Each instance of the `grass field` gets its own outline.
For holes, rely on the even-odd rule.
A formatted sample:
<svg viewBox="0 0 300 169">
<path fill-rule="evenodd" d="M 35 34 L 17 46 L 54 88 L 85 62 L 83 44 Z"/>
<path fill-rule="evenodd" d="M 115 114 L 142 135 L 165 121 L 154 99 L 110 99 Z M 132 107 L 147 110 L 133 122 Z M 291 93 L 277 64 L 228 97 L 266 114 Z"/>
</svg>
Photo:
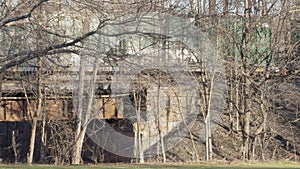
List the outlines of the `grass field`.
<svg viewBox="0 0 300 169">
<path fill-rule="evenodd" d="M 142 164 L 144 165 L 138 164 L 109 164 L 91 165 L 69 166 L 64 166 L 42 165 L 31 165 L 33 166 L 25 165 L 0 165 L 0 169 L 267 169 L 272 168 L 276 169 L 276 168 L 280 169 L 291 168 L 296 168 L 300 169 L 300 164 L 292 163 L 278 162 L 276 163 L 267 163 L 259 164 L 261 163 L 256 163 L 248 164 L 250 163 L 240 164 L 204 164 L 206 163 L 200 164 L 167 164 L 163 165 L 159 164 L 160 165 L 150 164 Z"/>
</svg>

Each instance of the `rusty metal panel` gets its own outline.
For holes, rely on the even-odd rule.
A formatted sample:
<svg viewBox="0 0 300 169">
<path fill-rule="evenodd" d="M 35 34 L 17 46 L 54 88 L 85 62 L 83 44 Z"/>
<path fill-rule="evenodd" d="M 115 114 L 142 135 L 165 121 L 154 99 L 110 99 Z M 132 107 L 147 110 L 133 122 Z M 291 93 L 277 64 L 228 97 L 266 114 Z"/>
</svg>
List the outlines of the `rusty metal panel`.
<svg viewBox="0 0 300 169">
<path fill-rule="evenodd" d="M 98 115 L 95 117 L 102 119 L 122 119 L 124 118 L 123 113 L 123 108 L 122 103 L 120 103 L 116 104 L 116 99 L 114 98 L 101 98 L 97 99 L 97 104 L 99 108 Z"/>
<path fill-rule="evenodd" d="M 0 112 L 0 121 L 23 121 L 27 118 L 26 113 L 26 108 L 25 110 L 26 104 L 23 100 L 4 100 L 6 101 L 1 101 Z"/>
<path fill-rule="evenodd" d="M 0 121 L 24 121 L 31 120 L 34 116 L 37 110 L 37 100 L 31 98 L 27 104 L 26 98 L 20 100 L 2 100 L 0 110 Z M 59 99 L 55 100 L 47 100 L 43 102 L 42 107 L 42 111 L 37 120 L 42 120 L 43 112 L 47 120 L 65 120 L 75 118 L 76 114 L 74 107 L 71 99 L 67 100 L 63 99 Z M 99 109 L 96 113 L 95 117 L 102 119 L 123 119 L 123 109 L 122 104 L 116 104 L 116 99 L 112 98 L 99 98 L 96 102 L 98 105 Z"/>
<path fill-rule="evenodd" d="M 57 120 L 61 120 L 66 118 L 67 116 L 63 111 L 63 100 L 47 100 L 45 103 L 44 110 L 45 108 L 44 112 L 46 116 L 46 119 Z"/>
<path fill-rule="evenodd" d="M 117 118 L 117 113 L 115 103 L 115 99 L 111 98 L 104 98 L 104 118 L 107 119 Z"/>
</svg>

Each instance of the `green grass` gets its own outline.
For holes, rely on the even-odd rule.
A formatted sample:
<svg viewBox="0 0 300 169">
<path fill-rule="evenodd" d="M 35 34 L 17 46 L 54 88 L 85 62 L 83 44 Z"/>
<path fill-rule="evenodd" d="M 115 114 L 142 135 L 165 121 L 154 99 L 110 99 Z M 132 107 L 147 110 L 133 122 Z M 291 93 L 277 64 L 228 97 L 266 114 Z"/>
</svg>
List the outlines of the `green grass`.
<svg viewBox="0 0 300 169">
<path fill-rule="evenodd" d="M 298 168 L 300 169 L 300 164 L 293 163 L 277 162 L 275 163 L 251 163 L 253 164 L 248 163 L 240 164 L 242 163 L 236 164 L 209 164 L 205 163 L 195 164 L 164 164 L 166 165 L 158 164 L 142 164 L 144 165 L 138 164 L 107 164 L 91 165 L 69 166 L 64 166 L 42 165 L 31 165 L 33 166 L 25 165 L 0 165 L 0 169 L 267 169 L 272 168 L 276 169 L 276 168 L 280 169 L 291 168 Z"/>
</svg>

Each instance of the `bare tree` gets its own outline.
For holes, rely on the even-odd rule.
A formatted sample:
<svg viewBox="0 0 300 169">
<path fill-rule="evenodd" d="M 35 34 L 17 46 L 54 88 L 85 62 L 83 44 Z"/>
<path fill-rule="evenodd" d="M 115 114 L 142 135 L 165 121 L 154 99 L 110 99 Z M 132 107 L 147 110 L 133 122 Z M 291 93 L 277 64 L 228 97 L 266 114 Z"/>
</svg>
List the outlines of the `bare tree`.
<svg viewBox="0 0 300 169">
<path fill-rule="evenodd" d="M 198 28 L 208 34 L 218 50 L 218 55 L 223 54 L 227 87 L 227 106 L 218 124 L 222 129 L 214 133 L 211 127 L 214 124 L 211 119 L 214 112 L 210 112 L 210 108 L 217 106 L 212 104 L 214 85 L 219 74 L 209 72 L 203 63 L 199 54 L 197 65 L 201 72 L 197 76 L 200 86 L 202 121 L 206 126 L 206 159 L 210 160 L 221 151 L 218 141 L 225 144 L 231 144 L 229 140 L 235 140 L 232 144 L 234 151 L 229 151 L 229 146 L 224 151 L 225 156 L 246 160 L 266 159 L 273 159 L 284 153 L 285 157 L 296 160 L 299 156 L 299 100 L 299 2 L 295 0 L 290 1 L 286 0 L 226 0 L 218 1 L 214 0 L 166 1 L 100 1 L 88 0 L 80 1 L 16 0 L 7 0 L 2 2 L 0 10 L 0 95 L 2 100 L 3 93 L 13 95 L 12 91 L 2 91 L 3 84 L 13 81 L 20 82 L 22 91 L 27 105 L 27 114 L 32 126 L 28 157 L 28 164 L 33 163 L 35 158 L 35 145 L 37 137 L 42 133 L 44 145 L 41 156 L 43 160 L 58 163 L 70 163 L 77 164 L 81 163 L 82 151 L 86 128 L 94 112 L 93 108 L 97 73 L 97 60 L 91 65 L 87 59 L 87 50 L 94 51 L 91 58 L 98 58 L 103 65 L 115 66 L 126 57 L 134 57 L 141 48 L 132 50 L 131 53 L 116 51 L 116 45 L 109 42 L 101 42 L 95 46 L 91 47 L 87 45 L 92 39 L 98 36 L 106 36 L 107 32 L 103 31 L 106 25 L 116 28 L 128 21 L 121 20 L 124 16 L 129 15 L 134 19 L 150 12 L 170 13 L 185 19 L 194 18 Z M 69 121 L 49 120 L 45 109 L 48 100 L 64 94 L 52 84 L 46 82 L 49 78 L 47 71 L 53 72 L 58 67 L 62 70 L 69 71 L 76 63 L 79 68 L 78 78 L 76 124 L 71 123 L 73 116 Z M 137 117 L 137 131 L 139 155 L 140 162 L 144 162 L 144 155 L 146 147 L 142 144 L 143 124 L 141 114 L 147 94 L 143 90 L 148 87 L 143 84 L 135 88 L 132 93 Z M 164 138 L 164 122 L 171 123 L 170 119 L 157 118 L 155 126 L 159 135 L 157 146 L 157 150 L 162 150 L 163 162 L 167 161 Z M 170 49 L 165 37 L 161 38 L 156 34 L 165 34 L 166 29 L 154 34 L 138 34 L 146 38 L 152 39 L 151 44 L 143 49 L 155 47 L 166 51 Z M 159 81 L 164 78 L 161 72 L 157 75 L 159 82 L 154 105 L 158 114 L 170 111 L 160 109 L 160 101 L 164 101 L 164 94 L 158 93 L 166 87 Z M 193 150 L 197 152 L 194 140 L 198 139 L 195 134 L 190 132 L 190 137 L 193 141 Z M 13 146 L 15 161 L 18 157 L 17 141 Z M 112 48 L 107 51 L 96 51 L 98 46 Z M 55 131 L 60 125 L 67 126 L 66 131 Z M 21 71 L 33 68 L 28 76 Z M 125 48 L 127 42 L 121 40 L 117 42 Z M 183 54 L 186 49 L 182 48 L 182 44 L 177 47 Z M 41 126 L 41 131 L 39 131 L 39 120 L 43 120 Z M 62 140 L 61 136 L 69 136 L 67 140 Z M 70 136 L 66 132 L 74 132 L 74 136 Z M 124 36 L 133 32 L 123 32 Z M 52 75 L 58 80 L 60 75 Z M 86 89 L 87 84 L 94 87 Z M 93 71 L 87 70 L 89 65 Z M 117 38 L 121 36 L 112 34 Z M 143 44 L 144 40 L 139 39 Z"/>
</svg>

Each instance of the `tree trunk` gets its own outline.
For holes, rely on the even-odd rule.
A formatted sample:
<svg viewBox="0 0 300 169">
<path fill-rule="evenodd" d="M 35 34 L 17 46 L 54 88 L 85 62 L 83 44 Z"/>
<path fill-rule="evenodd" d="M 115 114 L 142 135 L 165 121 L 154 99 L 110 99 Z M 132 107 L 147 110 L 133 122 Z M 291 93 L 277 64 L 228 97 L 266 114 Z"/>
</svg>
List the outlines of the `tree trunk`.
<svg viewBox="0 0 300 169">
<path fill-rule="evenodd" d="M 243 77 L 244 93 L 244 118 L 243 139 L 243 155 L 244 159 L 250 159 L 250 130 L 251 110 L 251 88 L 250 90 L 251 82 L 248 77 L 249 75 L 249 66 L 251 45 L 250 42 L 250 13 L 251 7 L 250 2 L 249 0 L 245 0 L 245 26 L 244 30 L 245 46 L 245 51 L 244 55 L 242 59 L 243 63 L 243 69 L 244 73 Z"/>
<path fill-rule="evenodd" d="M 74 158 L 72 164 L 80 164 L 81 162 L 81 154 L 84 141 L 85 133 L 89 122 L 91 118 L 92 109 L 93 105 L 95 90 L 95 85 L 97 74 L 98 68 L 97 70 L 98 64 L 98 58 L 95 58 L 95 61 L 93 67 L 93 72 L 91 80 L 91 82 L 88 87 L 89 87 L 88 96 L 88 100 L 85 100 L 83 95 L 85 87 L 85 79 L 84 81 L 85 75 L 85 68 L 86 62 L 84 57 L 82 55 L 80 65 L 79 85 L 78 92 L 79 90 L 78 99 L 78 120 L 76 134 L 76 138 L 74 154 Z M 83 110 L 83 106 L 85 102 L 87 102 L 87 106 L 85 111 Z"/>
<path fill-rule="evenodd" d="M 210 83 L 208 100 L 207 105 L 207 113 L 205 121 L 206 129 L 205 135 L 206 139 L 206 160 L 211 160 L 212 158 L 212 145 L 211 128 L 211 112 L 210 110 L 211 106 L 212 92 L 214 91 L 213 87 L 214 83 L 214 75 L 213 73 L 211 79 Z"/>
<path fill-rule="evenodd" d="M 44 110 L 46 101 L 46 93 L 44 93 L 44 97 L 43 106 L 44 107 L 42 113 L 42 122 L 41 135 L 40 156 L 40 162 L 43 163 L 45 162 L 45 157 L 46 153 L 45 155 L 46 143 L 46 133 L 45 129 L 46 127 L 46 115 Z"/>
<path fill-rule="evenodd" d="M 85 64 L 85 59 L 81 55 L 79 74 L 79 80 L 77 104 L 77 124 L 75 136 L 75 146 L 73 159 L 72 164 L 80 164 L 81 158 L 81 152 L 83 143 L 84 135 L 82 137 L 82 126 L 83 108 L 83 100 L 84 84 L 85 68 L 86 62 Z"/>
<path fill-rule="evenodd" d="M 12 141 L 12 146 L 14 154 L 15 160 L 14 162 L 15 164 L 18 163 L 18 153 L 17 149 L 16 136 L 15 130 L 13 130 L 12 133 L 12 139 L 11 137 Z"/>
<path fill-rule="evenodd" d="M 41 58 L 39 58 L 38 75 L 37 79 L 38 79 L 37 85 L 38 99 L 37 105 L 37 109 L 34 115 L 32 122 L 32 128 L 31 132 L 30 143 L 28 157 L 27 162 L 28 164 L 32 164 L 33 160 L 34 151 L 35 143 L 37 125 L 38 119 L 41 113 L 42 107 L 42 97 L 41 82 L 42 74 L 41 72 L 42 62 Z"/>
<path fill-rule="evenodd" d="M 81 163 L 81 155 L 84 139 L 85 134 L 85 130 L 83 129 L 81 129 L 80 132 L 77 136 L 76 139 L 74 154 L 74 155 L 73 159 L 72 164 L 75 164 L 76 165 Z M 81 126 L 77 126 L 79 127 L 81 128 Z M 79 124 L 81 124 L 80 122 Z"/>
<path fill-rule="evenodd" d="M 32 164 L 33 160 L 34 149 L 35 139 L 36 134 L 37 122 L 37 118 L 35 117 L 33 117 L 31 133 L 30 141 L 29 152 L 27 162 L 28 164 Z"/>
<path fill-rule="evenodd" d="M 159 100 L 160 96 L 160 77 L 159 80 L 158 88 L 157 93 L 158 91 L 157 96 L 157 123 L 159 138 L 161 146 L 163 159 L 163 163 L 166 163 L 166 158 L 165 151 L 164 140 L 162 135 L 162 131 L 160 119 L 159 114 L 160 116 L 160 98 Z"/>
<path fill-rule="evenodd" d="M 140 163 L 144 163 L 144 154 L 142 138 L 141 127 L 141 98 L 142 100 L 141 95 L 139 92 L 141 90 L 141 86 L 139 86 L 139 87 L 133 94 L 135 107 L 137 115 L 136 130 L 136 135 L 135 139 L 137 139 L 137 141 L 136 154 L 139 159 L 139 160 Z M 139 85 L 141 84 L 140 77 L 138 77 L 139 79 Z"/>
</svg>

